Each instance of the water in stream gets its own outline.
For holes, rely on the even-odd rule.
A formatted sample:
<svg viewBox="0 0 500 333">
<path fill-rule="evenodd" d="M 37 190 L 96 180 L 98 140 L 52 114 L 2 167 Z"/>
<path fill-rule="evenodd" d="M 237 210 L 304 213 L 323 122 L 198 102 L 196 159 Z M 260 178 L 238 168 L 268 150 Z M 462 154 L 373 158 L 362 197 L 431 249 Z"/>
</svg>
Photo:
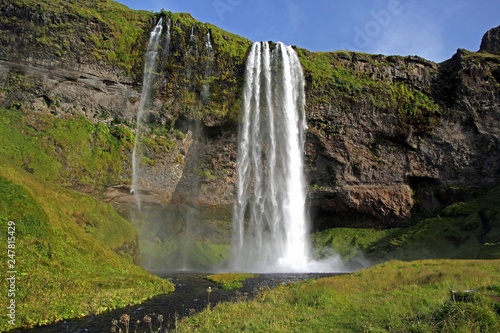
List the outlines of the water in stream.
<svg viewBox="0 0 500 333">
<path fill-rule="evenodd" d="M 112 320 L 119 320 L 122 315 L 126 314 L 130 316 L 131 332 L 133 332 L 137 321 L 140 321 L 137 332 L 149 332 L 148 327 L 143 321 L 145 316 L 151 317 L 155 328 L 159 327 L 156 319 L 160 314 L 163 318 L 163 328 L 174 329 L 176 323 L 184 317 L 195 314 L 206 309 L 209 303 L 212 308 L 221 302 L 251 299 L 260 288 L 273 287 L 303 280 L 331 276 L 336 274 L 304 273 L 274 274 L 262 274 L 247 280 L 243 283 L 243 287 L 236 290 L 227 290 L 219 289 L 217 285 L 205 278 L 207 274 L 197 273 L 170 273 L 154 272 L 157 274 L 172 281 L 175 285 L 175 291 L 169 294 L 157 296 L 138 305 L 112 311 L 96 316 L 89 316 L 79 319 L 66 320 L 58 323 L 26 330 L 16 329 L 8 333 L 102 333 L 111 332 Z M 209 298 L 207 290 L 210 286 L 211 291 Z"/>
</svg>

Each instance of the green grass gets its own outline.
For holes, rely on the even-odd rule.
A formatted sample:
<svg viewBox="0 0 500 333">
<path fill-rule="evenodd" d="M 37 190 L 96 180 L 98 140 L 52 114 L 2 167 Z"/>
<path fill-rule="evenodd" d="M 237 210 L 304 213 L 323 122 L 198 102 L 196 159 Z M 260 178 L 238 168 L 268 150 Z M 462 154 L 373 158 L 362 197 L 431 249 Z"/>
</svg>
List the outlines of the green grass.
<svg viewBox="0 0 500 333">
<path fill-rule="evenodd" d="M 438 258 L 459 259 L 495 259 L 500 258 L 500 207 L 499 203 L 500 193 L 500 186 L 497 186 L 466 202 L 458 202 L 445 208 L 434 216 L 417 222 L 411 227 L 378 230 L 370 229 L 359 229 L 339 228 L 327 230 L 313 235 L 313 242 L 318 251 L 330 247 L 347 261 L 363 257 L 374 263 L 395 259 L 400 260 L 412 260 Z"/>
<path fill-rule="evenodd" d="M 371 229 L 341 228 L 336 228 L 313 234 L 312 239 L 313 245 L 317 250 L 321 256 L 327 256 L 331 253 L 330 249 L 341 256 L 343 260 L 347 262 L 363 257 L 365 252 L 380 242 L 385 238 L 400 231 L 397 229 L 389 229 L 379 230 Z"/>
<path fill-rule="evenodd" d="M 256 276 L 254 274 L 238 273 L 224 273 L 220 274 L 212 274 L 207 276 L 207 279 L 220 285 L 220 288 L 227 290 L 236 289 L 243 287 L 243 282 L 248 279 Z"/>
<path fill-rule="evenodd" d="M 176 332 L 359 332 L 495 332 L 500 324 L 498 305 L 492 297 L 498 294 L 500 286 L 500 261 L 463 261 L 429 260 L 408 263 L 393 261 L 354 274 L 301 282 L 288 286 L 282 286 L 272 290 L 261 290 L 256 298 L 250 301 L 222 304 L 213 309 L 183 320 Z M 450 301 L 450 290 L 478 288 L 477 298 L 471 303 L 454 303 Z"/>
<path fill-rule="evenodd" d="M 88 196 L 38 180 L 32 175 L 15 167 L 4 157 L 0 156 L 2 167 L 0 171 L 0 221 L 6 232 L 8 220 L 16 223 L 16 262 L 17 278 L 16 283 L 17 325 L 26 327 L 97 313 L 139 302 L 156 294 L 172 291 L 174 287 L 167 281 L 151 276 L 141 268 L 133 264 L 138 256 L 137 234 L 133 226 L 118 215 L 111 206 L 97 201 Z M 0 299 L 0 307 L 5 308 L 8 300 L 5 292 Z M 6 270 L 2 270 L 1 277 L 4 287 L 6 282 Z M 0 330 L 12 327 L 2 322 Z"/>
<path fill-rule="evenodd" d="M 222 265 L 229 256 L 230 248 L 230 244 L 216 244 L 187 238 L 182 235 L 175 237 L 168 237 L 161 239 L 154 237 L 151 239 L 141 239 L 141 262 L 148 267 L 156 269 L 167 269 L 178 268 L 176 269 L 194 268 L 198 270 L 210 270 L 217 266 Z"/>
<path fill-rule="evenodd" d="M 28 115 L 14 109 L 6 110 L 0 108 L 0 155 L 6 156 L 16 165 L 42 179 L 55 182 L 65 186 L 90 186 L 99 189 L 114 184 L 131 181 L 126 177 L 128 165 L 122 161 L 129 161 L 133 144 L 133 134 L 121 125 L 117 124 L 110 127 L 100 123 L 94 124 L 82 116 L 67 116 L 58 118 L 48 114 Z"/>
<path fill-rule="evenodd" d="M 140 256 L 137 232 L 131 223 L 119 216 L 111 205 L 103 203 L 89 196 L 68 189 L 61 186 L 80 188 L 85 185 L 98 190 L 110 184 L 126 182 L 127 164 L 133 142 L 133 134 L 122 124 L 114 124 L 109 127 L 99 123 L 94 124 L 82 117 L 72 116 L 57 117 L 41 113 L 35 117 L 14 109 L 0 109 L 0 221 L 4 226 L 10 221 L 16 222 L 16 267 L 18 271 L 16 301 L 18 305 L 16 325 L 27 327 L 97 313 L 139 302 L 154 295 L 171 291 L 174 287 L 168 282 L 152 276 L 136 265 Z M 3 308 L 7 303 L 6 295 L 1 295 L 0 304 Z M 0 330 L 10 327 L 2 322 Z M 2 273 L 2 281 L 6 281 L 5 269 Z"/>
</svg>

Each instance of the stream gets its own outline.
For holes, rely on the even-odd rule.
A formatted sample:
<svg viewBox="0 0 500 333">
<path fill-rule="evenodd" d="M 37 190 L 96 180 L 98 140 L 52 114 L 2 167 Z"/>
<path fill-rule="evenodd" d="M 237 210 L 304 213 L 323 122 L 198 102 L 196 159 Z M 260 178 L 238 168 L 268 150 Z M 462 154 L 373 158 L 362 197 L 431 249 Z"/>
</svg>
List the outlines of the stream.
<svg viewBox="0 0 500 333">
<path fill-rule="evenodd" d="M 287 284 L 303 280 L 338 275 L 340 273 L 296 273 L 260 274 L 255 277 L 245 281 L 242 288 L 231 290 L 219 289 L 217 284 L 206 279 L 207 273 L 181 272 L 173 273 L 152 272 L 169 280 L 175 285 L 175 291 L 171 293 L 157 296 L 140 304 L 115 310 L 98 315 L 92 315 L 79 319 L 72 319 L 49 325 L 37 327 L 30 329 L 14 329 L 8 333 L 32 333 L 36 332 L 49 333 L 103 333 L 112 332 L 112 320 L 119 321 L 121 316 L 125 314 L 130 315 L 130 331 L 134 333 L 138 320 L 137 332 L 149 331 L 149 326 L 144 321 L 145 316 L 149 316 L 154 329 L 158 329 L 160 323 L 158 319 L 162 320 L 163 329 L 174 329 L 178 320 L 206 309 L 209 303 L 212 308 L 219 303 L 241 299 L 251 299 L 260 288 L 268 287 L 272 288 L 282 284 Z M 124 333 L 124 325 L 119 323 Z M 211 292 L 207 291 L 210 286 Z"/>
</svg>

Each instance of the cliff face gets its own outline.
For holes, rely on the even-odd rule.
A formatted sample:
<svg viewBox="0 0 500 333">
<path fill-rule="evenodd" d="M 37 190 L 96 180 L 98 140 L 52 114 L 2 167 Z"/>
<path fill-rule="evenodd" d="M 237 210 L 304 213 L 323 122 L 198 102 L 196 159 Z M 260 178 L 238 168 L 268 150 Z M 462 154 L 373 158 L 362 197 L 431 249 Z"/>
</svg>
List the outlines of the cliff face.
<svg viewBox="0 0 500 333">
<path fill-rule="evenodd" d="M 497 182 L 500 169 L 499 135 L 500 131 L 500 56 L 493 53 L 498 52 L 498 34 L 493 31 L 486 34 L 479 53 L 461 50 L 450 60 L 437 64 L 418 57 L 381 56 L 346 52 L 313 53 L 297 48 L 306 79 L 308 133 L 306 156 L 310 211 L 317 229 L 340 225 L 397 225 L 404 222 L 416 211 L 432 211 L 467 194 L 468 189 L 487 187 Z M 112 129 L 123 128 L 133 131 L 140 96 L 144 53 L 149 33 L 159 17 L 151 13 L 132 11 L 111 1 L 88 1 L 84 4 L 62 1 L 39 1 L 29 5 L 19 0 L 0 0 L 0 106 L 17 108 L 34 117 L 39 113 L 52 113 L 56 118 L 82 114 L 93 123 L 103 122 Z M 188 204 L 209 207 L 230 208 L 234 197 L 237 127 L 246 56 L 251 43 L 247 40 L 196 21 L 188 15 L 165 13 L 164 33 L 153 102 L 146 113 L 150 136 L 145 144 L 144 171 L 141 191 L 145 200 L 153 203 Z M 96 181 L 92 189 L 125 210 L 131 199 L 129 195 L 108 185 L 130 184 L 131 172 L 128 159 L 114 178 L 114 184 Z"/>
<path fill-rule="evenodd" d="M 491 29 L 483 36 L 480 47 L 480 52 L 492 53 L 496 53 L 496 54 L 500 53 L 500 26 L 497 27 L 492 29 Z"/>
<path fill-rule="evenodd" d="M 421 107 L 409 112 L 401 112 L 408 100 L 400 95 L 395 104 L 378 106 L 375 99 L 352 101 L 356 98 L 348 98 L 349 112 L 342 105 L 322 104 L 309 109 L 310 130 L 309 171 L 311 182 L 316 189 L 312 191 L 312 210 L 316 215 L 317 222 L 326 226 L 347 221 L 349 225 L 362 224 L 397 223 L 409 217 L 414 211 L 430 212 L 457 200 L 463 199 L 467 189 L 487 187 L 497 182 L 499 167 L 499 82 L 494 73 L 498 69 L 500 58 L 494 55 L 474 53 L 459 50 L 453 58 L 440 65 L 414 58 L 398 58 L 373 56 L 376 66 L 346 58 L 343 66 L 353 66 L 357 72 L 393 85 L 399 83 L 416 90 L 416 94 L 410 97 L 410 105 L 418 104 L 419 92 L 433 99 L 435 104 L 428 109 Z M 381 100 L 390 100 L 389 96 L 383 91 L 375 93 L 368 84 L 367 94 Z M 331 219 L 338 214 L 340 218 Z"/>
</svg>

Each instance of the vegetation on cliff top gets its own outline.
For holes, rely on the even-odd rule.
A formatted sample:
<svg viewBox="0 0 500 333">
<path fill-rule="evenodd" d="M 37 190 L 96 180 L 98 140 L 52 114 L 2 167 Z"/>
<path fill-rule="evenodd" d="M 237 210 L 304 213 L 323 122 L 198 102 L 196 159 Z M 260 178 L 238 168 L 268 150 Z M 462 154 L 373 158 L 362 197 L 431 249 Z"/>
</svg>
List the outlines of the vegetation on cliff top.
<svg viewBox="0 0 500 333">
<path fill-rule="evenodd" d="M 311 52 L 298 48 L 297 50 L 305 73 L 307 84 L 307 101 L 309 108 L 314 109 L 322 105 L 341 108 L 346 112 L 355 112 L 356 108 L 363 106 L 370 105 L 374 108 L 389 111 L 407 123 L 413 126 L 416 133 L 423 133 L 431 130 L 440 114 L 439 107 L 430 95 L 402 82 L 392 82 L 378 78 L 375 74 L 377 68 L 382 73 L 381 67 L 391 67 L 385 56 L 377 56 L 343 51 L 331 52 Z M 367 67 L 373 69 L 365 71 L 356 68 L 355 62 L 363 63 Z M 404 63 L 404 57 L 399 60 Z"/>
<path fill-rule="evenodd" d="M 147 40 L 145 34 L 155 14 L 145 11 L 133 11 L 118 2 L 110 0 L 98 1 L 83 1 L 43 0 L 34 1 L 20 0 L 12 0 L 3 9 L 3 14 L 0 18 L 0 44 L 4 49 L 3 55 L 8 57 L 9 54 L 25 54 L 30 57 L 42 59 L 52 58 L 57 61 L 79 63 L 94 62 L 98 63 L 107 62 L 114 63 L 126 73 L 131 74 L 133 70 L 137 72 L 142 69 L 143 59 L 143 50 L 142 46 Z"/>
</svg>

